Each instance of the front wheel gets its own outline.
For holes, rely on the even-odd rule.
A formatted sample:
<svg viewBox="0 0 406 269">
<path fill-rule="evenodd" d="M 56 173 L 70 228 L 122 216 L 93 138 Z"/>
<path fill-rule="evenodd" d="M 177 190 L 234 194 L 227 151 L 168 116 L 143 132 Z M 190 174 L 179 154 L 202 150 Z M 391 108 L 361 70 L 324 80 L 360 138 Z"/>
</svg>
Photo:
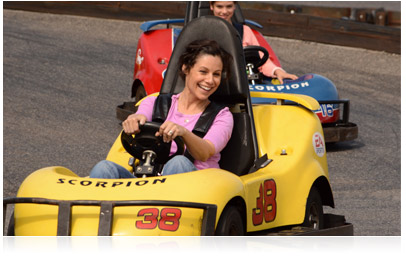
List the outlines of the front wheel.
<svg viewBox="0 0 406 269">
<path fill-rule="evenodd" d="M 220 236 L 242 236 L 245 234 L 243 221 L 240 213 L 237 208 L 233 206 L 228 206 L 223 212 L 221 216 L 216 230 L 215 235 Z"/>
<path fill-rule="evenodd" d="M 304 221 L 302 225 L 306 227 L 309 227 L 314 229 L 317 230 L 323 229 L 324 225 L 322 200 L 319 192 L 317 188 L 313 187 L 311 189 L 307 200 L 305 217 Z"/>
</svg>

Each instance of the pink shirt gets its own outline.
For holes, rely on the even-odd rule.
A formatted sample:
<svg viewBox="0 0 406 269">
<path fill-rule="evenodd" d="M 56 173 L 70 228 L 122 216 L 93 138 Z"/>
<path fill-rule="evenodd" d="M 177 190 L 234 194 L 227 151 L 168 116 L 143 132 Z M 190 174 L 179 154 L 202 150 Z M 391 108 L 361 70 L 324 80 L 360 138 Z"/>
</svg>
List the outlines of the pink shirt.
<svg viewBox="0 0 406 269">
<path fill-rule="evenodd" d="M 259 43 L 252 30 L 249 26 L 245 25 L 243 25 L 243 31 L 244 31 L 243 35 L 243 39 L 242 43 L 244 47 L 252 45 L 259 46 Z M 266 76 L 275 78 L 276 77 L 274 73 L 277 69 L 281 69 L 284 70 L 282 68 L 277 66 L 269 59 L 268 59 L 263 66 L 260 67 L 259 70 L 261 72 Z M 260 52 L 261 56 L 262 58 L 262 52 L 261 54 Z"/>
<path fill-rule="evenodd" d="M 194 163 L 197 169 L 214 168 L 219 168 L 220 153 L 224 148 L 231 137 L 233 126 L 233 117 L 228 107 L 226 107 L 220 111 L 203 139 L 211 141 L 215 148 L 215 154 L 205 162 L 195 160 Z M 172 103 L 166 120 L 181 125 L 190 131 L 192 131 L 201 114 L 201 113 L 193 115 L 187 115 L 183 114 L 178 111 L 178 103 L 179 95 L 172 95 Z M 140 104 L 136 114 L 142 114 L 146 116 L 148 121 L 152 121 L 153 107 L 157 96 L 151 96 L 147 98 Z M 170 154 L 176 153 L 176 144 L 173 142 L 171 146 L 171 150 Z"/>
</svg>

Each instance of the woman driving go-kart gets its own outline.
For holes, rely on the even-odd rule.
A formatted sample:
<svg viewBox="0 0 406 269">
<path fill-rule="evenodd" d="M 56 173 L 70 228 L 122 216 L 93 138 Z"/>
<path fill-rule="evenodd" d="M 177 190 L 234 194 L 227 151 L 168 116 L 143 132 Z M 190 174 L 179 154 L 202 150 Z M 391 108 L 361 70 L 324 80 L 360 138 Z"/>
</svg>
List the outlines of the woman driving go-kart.
<svg viewBox="0 0 406 269">
<path fill-rule="evenodd" d="M 210 101 L 209 97 L 216 91 L 220 84 L 223 76 L 226 80 L 229 73 L 229 63 L 233 58 L 218 45 L 216 41 L 210 40 L 198 40 L 189 44 L 179 60 L 179 75 L 185 82 L 185 88 L 181 93 L 169 96 L 163 95 L 158 96 L 159 100 L 154 96 L 148 98 L 140 104 L 137 112 L 126 119 L 122 125 L 125 133 L 130 135 L 140 133 L 140 127 L 148 121 L 161 121 L 155 118 L 163 112 L 157 110 L 170 106 L 166 118 L 154 135 L 162 137 L 162 143 L 169 143 L 177 137 L 181 137 L 187 148 L 187 155 L 177 155 L 165 164 L 162 171 L 162 175 L 178 174 L 206 168 L 219 168 L 220 152 L 226 145 L 231 135 L 233 127 L 233 118 L 228 107 Z M 123 167 L 113 162 L 105 160 L 96 165 L 90 173 L 90 178 L 130 178 L 135 175 Z M 204 124 L 208 125 L 207 132 L 196 132 Z M 173 143 L 170 154 L 175 154 L 177 146 Z M 166 99 L 169 104 L 161 105 Z"/>
</svg>

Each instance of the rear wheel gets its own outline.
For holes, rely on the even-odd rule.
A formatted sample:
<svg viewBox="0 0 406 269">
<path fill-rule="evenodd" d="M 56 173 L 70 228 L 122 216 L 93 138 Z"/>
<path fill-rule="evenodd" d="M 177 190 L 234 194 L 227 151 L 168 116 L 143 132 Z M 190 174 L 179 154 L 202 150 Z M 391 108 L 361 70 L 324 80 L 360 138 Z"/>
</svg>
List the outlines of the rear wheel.
<svg viewBox="0 0 406 269">
<path fill-rule="evenodd" d="M 324 227 L 323 211 L 322 200 L 319 192 L 317 188 L 313 187 L 310 192 L 309 196 L 307 200 L 306 209 L 305 219 L 302 225 L 306 227 L 309 227 L 318 230 L 323 229 Z"/>
<path fill-rule="evenodd" d="M 240 213 L 236 207 L 234 206 L 228 206 L 223 212 L 219 221 L 215 234 L 218 236 L 242 236 L 245 234 L 243 221 Z"/>
</svg>

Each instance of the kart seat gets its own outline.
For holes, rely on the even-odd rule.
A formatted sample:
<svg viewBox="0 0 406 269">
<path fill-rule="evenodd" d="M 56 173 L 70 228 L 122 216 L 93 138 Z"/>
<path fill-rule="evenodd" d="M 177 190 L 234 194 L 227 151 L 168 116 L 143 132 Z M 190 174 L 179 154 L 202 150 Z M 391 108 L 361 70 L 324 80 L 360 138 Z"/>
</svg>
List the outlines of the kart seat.
<svg viewBox="0 0 406 269">
<path fill-rule="evenodd" d="M 223 20 L 214 16 L 206 16 L 195 19 L 186 25 L 179 36 L 173 51 L 161 88 L 160 93 L 180 93 L 184 88 L 184 81 L 179 77 L 178 70 L 178 61 L 180 56 L 184 51 L 186 46 L 191 42 L 195 40 L 206 39 L 216 40 L 220 46 L 230 53 L 233 57 L 233 61 L 230 70 L 230 80 L 223 80 L 217 90 L 210 98 L 213 101 L 224 104 L 230 107 L 230 110 L 236 107 L 242 108 L 241 110 L 233 113 L 234 121 L 234 127 L 232 135 L 229 142 L 226 147 L 221 153 L 220 167 L 238 175 L 246 174 L 253 165 L 258 152 L 256 144 L 254 124 L 252 118 L 252 110 L 247 77 L 245 69 L 245 61 L 243 55 L 243 49 L 237 32 L 230 24 Z"/>
</svg>

